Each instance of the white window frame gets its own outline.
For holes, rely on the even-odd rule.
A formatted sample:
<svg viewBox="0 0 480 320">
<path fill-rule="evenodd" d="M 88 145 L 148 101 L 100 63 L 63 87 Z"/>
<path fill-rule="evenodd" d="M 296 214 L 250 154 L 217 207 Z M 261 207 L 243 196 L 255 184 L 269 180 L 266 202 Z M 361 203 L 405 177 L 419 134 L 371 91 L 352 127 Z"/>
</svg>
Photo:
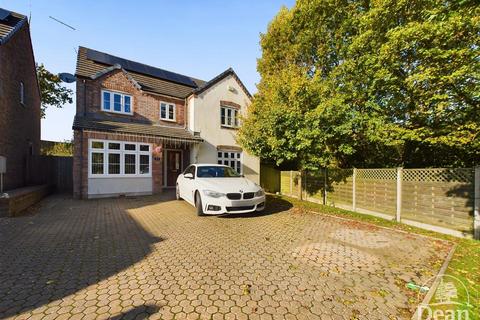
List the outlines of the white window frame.
<svg viewBox="0 0 480 320">
<path fill-rule="evenodd" d="M 20 95 L 20 102 L 24 107 L 25 105 L 25 86 L 23 82 L 24 81 L 20 81 L 20 87 L 19 85 Z"/>
<path fill-rule="evenodd" d="M 122 92 L 111 90 L 103 90 L 102 88 L 101 93 L 101 110 L 107 112 L 121 114 L 129 115 L 133 115 L 133 106 L 134 102 L 133 96 Z M 121 97 L 121 111 L 115 111 L 114 108 L 114 99 L 113 101 L 114 94 L 120 95 Z M 110 94 L 110 109 L 105 109 L 104 106 L 104 93 L 106 93 Z M 130 99 L 130 112 L 125 112 L 125 97 L 129 97 Z"/>
<path fill-rule="evenodd" d="M 218 149 L 217 152 L 217 163 L 223 165 L 226 165 L 230 167 L 230 162 L 233 159 L 230 157 L 231 153 L 234 153 L 235 168 L 231 168 L 233 169 L 240 174 L 243 174 L 243 153 L 242 151 L 223 149 Z M 228 153 L 229 155 L 226 159 L 224 156 L 224 153 Z M 218 153 L 221 153 L 221 157 L 218 157 Z M 237 165 L 239 165 L 239 171 L 237 171 Z M 228 161 L 229 163 L 225 164 L 224 161 Z M 237 157 L 237 155 L 238 154 L 241 156 Z"/>
<path fill-rule="evenodd" d="M 159 116 L 161 120 L 165 121 L 176 122 L 176 105 L 177 104 L 163 101 L 160 101 L 159 108 Z M 162 104 L 165 104 L 166 106 L 166 114 L 165 112 L 166 117 L 162 117 Z M 169 114 L 170 108 L 173 108 L 173 119 L 171 119 L 169 118 Z"/>
<path fill-rule="evenodd" d="M 240 110 L 237 108 L 222 105 L 220 108 L 220 122 L 222 127 L 235 128 L 239 128 L 240 124 L 239 117 Z M 227 114 L 229 110 L 231 113 L 232 124 L 228 124 L 227 119 Z M 222 120 L 222 110 L 224 110 L 225 114 L 225 116 Z M 221 122 L 225 119 L 225 123 Z"/>
<path fill-rule="evenodd" d="M 93 139 L 89 139 L 88 158 L 88 178 L 116 178 L 120 177 L 124 178 L 133 177 L 152 177 L 152 144 L 148 143 L 141 143 L 126 141 L 111 140 Z M 108 154 L 120 154 L 120 174 L 108 174 Z M 94 174 L 92 171 L 92 153 L 103 153 L 103 174 Z M 135 174 L 125 174 L 125 154 L 136 154 L 135 163 Z M 140 155 L 149 155 L 149 174 L 140 174 Z M 120 149 L 108 149 L 108 143 L 120 143 Z M 125 150 L 125 144 L 131 144 L 136 145 L 135 150 Z M 103 148 L 93 148 L 93 142 L 99 142 L 103 143 Z M 140 151 L 140 145 L 149 145 L 149 151 Z"/>
</svg>

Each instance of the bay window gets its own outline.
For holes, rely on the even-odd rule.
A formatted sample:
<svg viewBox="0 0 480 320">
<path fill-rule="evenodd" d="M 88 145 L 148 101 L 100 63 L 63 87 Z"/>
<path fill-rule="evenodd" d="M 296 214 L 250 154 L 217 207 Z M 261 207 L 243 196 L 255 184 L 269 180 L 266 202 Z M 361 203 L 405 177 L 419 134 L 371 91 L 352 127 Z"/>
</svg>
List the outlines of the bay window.
<svg viewBox="0 0 480 320">
<path fill-rule="evenodd" d="M 143 176 L 147 177 L 151 177 L 151 166 L 152 162 L 151 149 L 151 145 L 146 143 L 139 143 L 115 141 L 95 140 L 89 140 L 89 176 L 94 177 L 139 177 Z"/>
<path fill-rule="evenodd" d="M 129 115 L 133 114 L 132 109 L 132 97 L 129 95 L 117 92 L 110 91 L 106 90 L 102 90 L 102 94 L 101 95 L 102 99 L 101 103 L 101 107 L 103 111 L 112 112 L 116 113 L 129 114 Z"/>
</svg>

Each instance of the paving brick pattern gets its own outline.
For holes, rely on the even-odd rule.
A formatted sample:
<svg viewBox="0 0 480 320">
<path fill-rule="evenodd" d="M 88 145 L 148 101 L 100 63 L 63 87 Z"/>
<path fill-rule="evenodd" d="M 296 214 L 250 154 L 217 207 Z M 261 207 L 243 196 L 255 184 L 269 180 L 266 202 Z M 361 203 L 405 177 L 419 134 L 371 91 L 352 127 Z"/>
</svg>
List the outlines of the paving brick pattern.
<svg viewBox="0 0 480 320">
<path fill-rule="evenodd" d="M 448 247 L 442 242 L 321 215 L 299 212 L 293 208 L 276 206 L 263 214 L 220 217 L 196 217 L 192 207 L 182 201 L 170 200 L 169 195 L 133 199 L 75 200 L 54 196 L 44 201 L 33 216 L 0 219 L 0 318 L 37 319 L 303 319 L 402 319 L 411 316 L 413 307 L 404 288 L 405 280 L 421 283 L 438 271 L 431 266 L 445 258 Z"/>
</svg>

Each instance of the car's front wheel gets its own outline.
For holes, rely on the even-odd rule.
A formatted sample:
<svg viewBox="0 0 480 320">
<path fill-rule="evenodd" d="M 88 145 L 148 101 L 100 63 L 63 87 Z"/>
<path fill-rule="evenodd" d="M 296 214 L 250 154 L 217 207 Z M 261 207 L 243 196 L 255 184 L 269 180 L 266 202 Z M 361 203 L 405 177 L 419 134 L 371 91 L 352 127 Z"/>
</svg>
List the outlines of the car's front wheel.
<svg viewBox="0 0 480 320">
<path fill-rule="evenodd" d="M 180 185 L 176 184 L 176 200 L 181 200 L 182 198 L 180 197 L 180 193 L 179 186 Z"/>
<path fill-rule="evenodd" d="M 203 205 L 201 199 L 200 193 L 198 192 L 196 192 L 195 195 L 195 203 L 196 211 L 198 216 L 203 216 L 204 214 L 203 209 Z"/>
</svg>

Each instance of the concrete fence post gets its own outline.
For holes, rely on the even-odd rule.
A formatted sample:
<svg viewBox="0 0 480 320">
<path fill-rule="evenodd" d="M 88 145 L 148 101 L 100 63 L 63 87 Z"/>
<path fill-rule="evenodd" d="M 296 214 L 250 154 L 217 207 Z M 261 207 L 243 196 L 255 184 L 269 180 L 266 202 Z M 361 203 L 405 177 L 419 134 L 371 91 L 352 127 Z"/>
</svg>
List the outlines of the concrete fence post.
<svg viewBox="0 0 480 320">
<path fill-rule="evenodd" d="M 356 181 L 357 169 L 355 168 L 353 168 L 352 183 L 352 211 L 356 212 Z"/>
<path fill-rule="evenodd" d="M 474 238 L 480 240 L 480 166 L 476 166 L 475 168 L 474 181 Z"/>
<path fill-rule="evenodd" d="M 403 172 L 403 168 L 399 167 L 398 169 L 397 167 L 397 182 L 396 201 L 396 221 L 399 222 L 401 221 L 401 216 L 402 196 L 402 188 Z"/>
<path fill-rule="evenodd" d="M 303 190 L 305 194 L 305 195 L 304 199 L 308 201 L 308 197 L 307 184 L 307 173 L 308 175 L 307 171 L 304 171 L 303 174 Z"/>
</svg>

